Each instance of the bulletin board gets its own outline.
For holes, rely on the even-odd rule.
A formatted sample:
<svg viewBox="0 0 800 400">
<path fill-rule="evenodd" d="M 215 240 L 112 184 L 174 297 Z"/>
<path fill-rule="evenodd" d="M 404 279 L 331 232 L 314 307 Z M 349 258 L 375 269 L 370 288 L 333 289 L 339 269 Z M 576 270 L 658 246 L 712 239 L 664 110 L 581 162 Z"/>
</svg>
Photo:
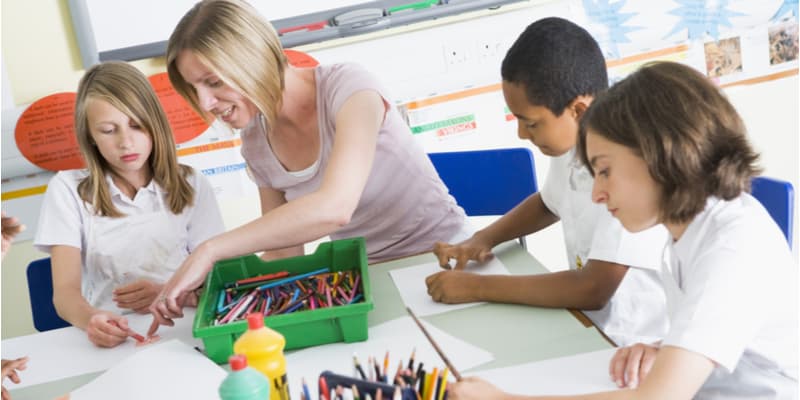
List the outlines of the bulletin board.
<svg viewBox="0 0 800 400">
<path fill-rule="evenodd" d="M 494 8 L 523 0 L 386 0 L 365 2 L 358 0 L 338 0 L 333 8 L 329 0 L 275 1 L 254 0 L 250 3 L 270 20 L 280 35 L 283 46 L 287 48 L 344 37 L 353 36 L 482 9 Z M 182 17 L 198 0 L 115 0 L 68 0 L 69 8 L 80 50 L 83 64 L 86 68 L 100 61 L 113 60 L 129 61 L 165 55 L 168 37 Z"/>
</svg>

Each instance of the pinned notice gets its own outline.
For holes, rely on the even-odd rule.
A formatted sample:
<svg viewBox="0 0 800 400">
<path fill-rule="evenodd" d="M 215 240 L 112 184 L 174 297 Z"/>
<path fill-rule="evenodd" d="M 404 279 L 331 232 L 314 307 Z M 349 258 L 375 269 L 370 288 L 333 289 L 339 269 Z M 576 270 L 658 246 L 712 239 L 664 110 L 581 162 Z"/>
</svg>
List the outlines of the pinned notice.
<svg viewBox="0 0 800 400">
<path fill-rule="evenodd" d="M 209 126 L 200 115 L 198 115 L 185 99 L 177 93 L 169 81 L 168 74 L 166 72 L 153 75 L 148 78 L 155 91 L 164 110 L 167 116 L 168 121 L 172 129 L 176 144 L 185 143 L 195 138 L 207 130 Z"/>
<path fill-rule="evenodd" d="M 289 49 L 284 49 L 284 53 L 286 56 L 289 64 L 295 67 L 302 68 L 308 68 L 317 66 L 319 64 L 317 60 L 308 54 L 303 52 L 298 51 Z"/>
<path fill-rule="evenodd" d="M 64 92 L 50 95 L 38 100 L 29 106 L 21 115 L 15 129 L 15 139 L 17 146 L 24 157 L 34 165 L 47 170 L 54 171 L 84 168 L 84 163 L 80 154 L 74 130 L 73 116 L 76 98 L 76 92 Z"/>
</svg>

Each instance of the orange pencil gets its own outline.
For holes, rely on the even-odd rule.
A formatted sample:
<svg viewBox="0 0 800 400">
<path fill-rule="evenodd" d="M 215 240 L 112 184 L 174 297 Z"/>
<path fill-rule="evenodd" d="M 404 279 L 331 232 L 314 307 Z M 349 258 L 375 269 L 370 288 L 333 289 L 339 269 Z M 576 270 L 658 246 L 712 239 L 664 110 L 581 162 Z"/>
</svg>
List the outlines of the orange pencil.
<svg viewBox="0 0 800 400">
<path fill-rule="evenodd" d="M 388 377 L 389 359 L 389 351 L 387 351 L 385 355 L 383 366 L 383 372 L 384 380 L 387 381 L 388 381 Z"/>
<path fill-rule="evenodd" d="M 431 374 L 425 379 L 429 381 L 426 389 L 425 400 L 432 400 L 435 394 L 437 385 L 438 373 L 438 368 L 434 367 Z"/>
</svg>

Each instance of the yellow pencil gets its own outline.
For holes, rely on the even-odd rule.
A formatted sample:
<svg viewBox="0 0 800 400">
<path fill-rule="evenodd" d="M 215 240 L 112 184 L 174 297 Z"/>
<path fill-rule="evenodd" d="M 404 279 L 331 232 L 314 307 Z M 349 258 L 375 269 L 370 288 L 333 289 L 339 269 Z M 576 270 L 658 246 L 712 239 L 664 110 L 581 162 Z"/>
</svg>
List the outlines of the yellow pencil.
<svg viewBox="0 0 800 400">
<path fill-rule="evenodd" d="M 446 389 L 447 384 L 448 372 L 448 368 L 445 367 L 442 373 L 441 378 L 441 387 L 439 391 L 437 400 L 443 400 Z"/>
</svg>

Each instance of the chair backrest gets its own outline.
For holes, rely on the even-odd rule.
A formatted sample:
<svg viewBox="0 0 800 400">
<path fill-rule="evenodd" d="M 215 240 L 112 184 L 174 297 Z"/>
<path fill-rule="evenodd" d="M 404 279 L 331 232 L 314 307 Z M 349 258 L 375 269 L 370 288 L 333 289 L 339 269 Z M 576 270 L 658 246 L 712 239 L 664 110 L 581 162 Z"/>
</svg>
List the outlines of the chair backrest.
<svg viewBox="0 0 800 400">
<path fill-rule="evenodd" d="M 432 153 L 429 156 L 439 175 L 457 202 L 469 216 L 503 215 L 530 195 L 538 191 L 533 155 L 528 148 L 501 149 Z"/>
<path fill-rule="evenodd" d="M 45 331 L 70 326 L 70 324 L 59 317 L 53 303 L 53 289 L 50 258 L 38 259 L 28 265 L 26 273 L 27 274 L 29 294 L 32 311 L 34 326 L 39 331 Z"/>
<path fill-rule="evenodd" d="M 752 188 L 751 192 L 753 196 L 761 202 L 778 225 L 783 232 L 788 242 L 790 247 L 792 247 L 793 239 L 794 203 L 794 193 L 793 186 L 789 182 L 762 176 L 753 178 L 751 184 Z"/>
</svg>

